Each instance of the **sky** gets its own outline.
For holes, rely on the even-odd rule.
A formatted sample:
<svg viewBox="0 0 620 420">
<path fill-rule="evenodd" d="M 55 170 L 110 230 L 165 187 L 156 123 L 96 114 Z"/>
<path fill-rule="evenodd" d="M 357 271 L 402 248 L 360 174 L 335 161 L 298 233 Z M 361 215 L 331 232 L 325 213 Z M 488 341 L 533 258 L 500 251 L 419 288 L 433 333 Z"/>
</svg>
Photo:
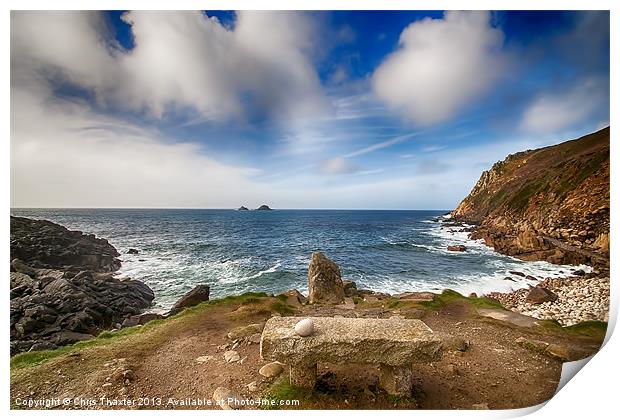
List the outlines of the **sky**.
<svg viewBox="0 0 620 420">
<path fill-rule="evenodd" d="M 175 208 L 254 208 L 264 203 L 274 208 L 369 209 L 453 209 L 469 192 L 483 171 L 510 153 L 567 141 L 609 125 L 609 13 L 585 11 L 431 11 L 197 12 L 106 11 L 12 11 L 11 16 L 11 207 Z"/>
</svg>

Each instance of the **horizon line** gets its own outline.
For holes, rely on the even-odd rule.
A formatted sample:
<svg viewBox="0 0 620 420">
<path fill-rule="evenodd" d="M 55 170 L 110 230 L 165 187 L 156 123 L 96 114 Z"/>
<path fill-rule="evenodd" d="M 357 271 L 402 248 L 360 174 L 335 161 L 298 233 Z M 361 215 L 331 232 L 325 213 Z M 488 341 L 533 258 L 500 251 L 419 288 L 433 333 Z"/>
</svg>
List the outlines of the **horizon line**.
<svg viewBox="0 0 620 420">
<path fill-rule="evenodd" d="M 10 207 L 10 210 L 95 210 L 226 210 L 241 211 L 237 208 L 227 207 L 51 207 L 27 206 L 25 207 Z M 451 211 L 454 209 L 406 208 L 272 208 L 269 210 L 260 210 L 260 211 L 296 210 L 336 211 L 340 210 L 359 211 L 367 211 L 371 210 L 378 211 Z M 251 208 L 247 211 L 259 211 L 259 210 Z"/>
</svg>

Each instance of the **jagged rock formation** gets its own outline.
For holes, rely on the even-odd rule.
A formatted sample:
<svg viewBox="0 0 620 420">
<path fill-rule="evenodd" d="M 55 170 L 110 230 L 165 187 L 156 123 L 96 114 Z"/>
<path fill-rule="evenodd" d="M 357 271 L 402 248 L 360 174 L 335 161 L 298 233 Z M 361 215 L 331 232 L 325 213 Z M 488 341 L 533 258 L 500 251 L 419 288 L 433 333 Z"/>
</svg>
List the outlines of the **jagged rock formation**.
<svg viewBox="0 0 620 420">
<path fill-rule="evenodd" d="M 482 238 L 499 252 L 528 260 L 545 260 L 555 263 L 584 263 L 596 266 L 608 266 L 609 257 L 610 185 L 609 161 L 610 131 L 609 127 L 589 135 L 553 146 L 513 154 L 484 172 L 471 192 L 451 214 L 455 219 L 477 224 L 472 238 Z"/>
<path fill-rule="evenodd" d="M 140 281 L 115 279 L 110 272 L 120 268 L 117 250 L 105 240 L 76 231 L 70 231 L 59 225 L 48 221 L 11 217 L 11 226 L 10 325 L 11 354 L 32 350 L 51 349 L 78 341 L 92 338 L 101 331 L 121 323 L 125 317 L 138 314 L 154 300 L 152 289 Z"/>
<path fill-rule="evenodd" d="M 61 270 L 69 268 L 75 272 L 86 270 L 92 270 L 98 272 L 114 272 L 120 268 L 121 262 L 116 258 L 120 255 L 117 250 L 104 239 L 97 238 L 92 234 L 84 234 L 79 231 L 71 231 L 61 225 L 45 220 L 35 220 L 22 217 L 10 217 L 10 248 L 11 260 L 18 258 L 33 267 L 42 268 L 51 268 Z"/>
<path fill-rule="evenodd" d="M 262 205 L 255 210 L 262 210 L 260 211 L 269 210 L 273 210 L 270 207 L 264 204 Z"/>
<path fill-rule="evenodd" d="M 242 206 L 237 209 L 240 211 L 246 211 L 250 210 L 246 207 L 242 205 Z"/>
<path fill-rule="evenodd" d="M 345 297 L 343 280 L 342 282 L 340 269 L 337 264 L 324 255 L 322 252 L 314 252 L 311 257 L 311 261 L 308 268 L 308 282 L 309 296 L 308 298 L 310 303 L 341 303 Z"/>
<path fill-rule="evenodd" d="M 210 288 L 208 285 L 204 284 L 202 285 L 198 285 L 181 297 L 173 306 L 169 312 L 170 316 L 180 312 L 184 309 L 189 307 L 194 306 L 202 302 L 209 300 Z"/>
</svg>

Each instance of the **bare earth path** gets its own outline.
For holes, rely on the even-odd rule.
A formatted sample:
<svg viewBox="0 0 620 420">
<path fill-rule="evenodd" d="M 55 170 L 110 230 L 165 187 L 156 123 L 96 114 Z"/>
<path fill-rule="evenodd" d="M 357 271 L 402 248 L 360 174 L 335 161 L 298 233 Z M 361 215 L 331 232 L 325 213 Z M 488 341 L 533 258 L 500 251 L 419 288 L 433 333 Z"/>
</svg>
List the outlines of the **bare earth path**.
<svg viewBox="0 0 620 420">
<path fill-rule="evenodd" d="M 266 396 L 295 397 L 300 400 L 299 408 L 371 408 L 471 409 L 475 403 L 492 408 L 517 408 L 538 404 L 550 398 L 556 390 L 562 363 L 557 357 L 517 344 L 519 337 L 557 344 L 569 350 L 574 358 L 583 357 L 599 349 L 602 336 L 585 335 L 550 325 L 527 328 L 477 315 L 477 304 L 467 299 L 453 299 L 427 304 L 392 299 L 369 299 L 350 306 L 311 306 L 272 297 L 251 297 L 200 306 L 171 319 L 151 323 L 132 334 L 100 340 L 102 344 L 79 346 L 38 364 L 30 359 L 14 359 L 11 375 L 11 407 L 20 409 L 24 400 L 60 399 L 50 403 L 51 408 L 152 408 L 168 409 L 179 408 L 220 409 L 211 399 L 216 388 L 225 387 L 243 397 L 257 399 Z M 374 366 L 319 366 L 320 380 L 314 393 L 286 388 L 286 371 L 277 379 L 265 379 L 257 372 L 266 362 L 260 359 L 258 344 L 244 338 L 235 346 L 240 361 L 226 363 L 223 354 L 234 345 L 226 334 L 236 327 L 263 322 L 278 311 L 283 314 L 364 317 L 400 316 L 421 318 L 435 331 L 448 337 L 442 361 L 415 367 L 416 380 L 412 399 L 395 399 L 377 388 L 378 367 Z M 187 405 L 187 399 L 203 399 L 196 405 Z M 253 382 L 257 385 L 250 390 L 247 385 Z"/>
</svg>

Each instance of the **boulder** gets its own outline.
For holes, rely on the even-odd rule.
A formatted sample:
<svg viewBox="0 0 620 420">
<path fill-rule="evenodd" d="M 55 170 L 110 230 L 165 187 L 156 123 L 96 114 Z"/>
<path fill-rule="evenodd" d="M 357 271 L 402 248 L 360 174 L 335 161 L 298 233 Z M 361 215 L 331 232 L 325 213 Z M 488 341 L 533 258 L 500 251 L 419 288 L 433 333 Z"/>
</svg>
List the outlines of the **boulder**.
<svg viewBox="0 0 620 420">
<path fill-rule="evenodd" d="M 520 277 L 525 277 L 527 276 L 523 273 L 519 271 L 516 271 L 512 270 L 510 271 L 509 272 L 509 273 Z"/>
<path fill-rule="evenodd" d="M 572 272 L 573 277 L 574 276 L 585 276 L 585 274 L 586 274 L 584 270 L 579 269 Z"/>
<path fill-rule="evenodd" d="M 189 307 L 194 306 L 202 302 L 209 300 L 210 287 L 207 285 L 198 285 L 181 297 L 175 304 L 168 314 L 173 315 L 180 312 L 184 309 Z"/>
<path fill-rule="evenodd" d="M 11 268 L 16 272 L 24 274 L 29 276 L 33 278 L 35 278 L 37 275 L 36 271 L 31 267 L 27 265 L 21 260 L 17 258 L 16 258 L 11 261 Z"/>
<path fill-rule="evenodd" d="M 139 250 L 138 250 L 134 248 L 130 248 L 127 252 L 127 254 L 135 254 L 133 255 L 139 254 Z"/>
<path fill-rule="evenodd" d="M 237 351 L 233 350 L 229 350 L 224 353 L 224 359 L 226 362 L 227 363 L 231 363 L 236 362 L 240 360 L 240 357 Z"/>
<path fill-rule="evenodd" d="M 345 297 L 350 297 L 357 296 L 358 294 L 357 286 L 355 282 L 353 281 L 347 280 L 343 280 L 343 286 Z"/>
<path fill-rule="evenodd" d="M 262 211 L 269 210 L 273 210 L 270 207 L 264 204 L 262 205 L 261 206 L 256 209 Z"/>
<path fill-rule="evenodd" d="M 278 362 L 271 362 L 261 367 L 259 371 L 259 374 L 264 377 L 268 378 L 272 378 L 279 375 L 279 374 L 283 372 L 283 365 Z"/>
<path fill-rule="evenodd" d="M 539 304 L 546 302 L 553 302 L 557 300 L 558 296 L 553 292 L 546 288 L 538 286 L 531 289 L 526 297 L 525 301 L 526 303 Z"/>
<path fill-rule="evenodd" d="M 341 303 L 344 299 L 344 288 L 341 276 L 340 270 L 337 264 L 328 258 L 322 252 L 313 252 L 308 271 L 309 303 Z"/>
<path fill-rule="evenodd" d="M 451 245 L 447 247 L 448 251 L 463 252 L 467 251 L 466 250 L 466 247 L 463 245 Z"/>
<path fill-rule="evenodd" d="M 164 316 L 160 314 L 156 313 L 145 313 L 143 314 L 133 315 L 126 318 L 122 323 L 121 328 L 125 328 L 139 325 L 143 325 L 151 321 L 164 318 Z"/>
<path fill-rule="evenodd" d="M 293 306 L 307 303 L 307 298 L 297 290 L 295 289 L 291 289 L 280 294 L 281 296 L 285 296 L 286 298 L 286 303 Z"/>
<path fill-rule="evenodd" d="M 232 391 L 224 387 L 217 387 L 213 394 L 213 401 L 224 410 L 228 410 L 232 409 L 236 407 L 235 401 L 240 401 L 243 399 Z"/>
<path fill-rule="evenodd" d="M 246 208 L 248 207 L 242 206 L 237 209 L 240 211 L 247 211 L 250 209 Z"/>
</svg>

